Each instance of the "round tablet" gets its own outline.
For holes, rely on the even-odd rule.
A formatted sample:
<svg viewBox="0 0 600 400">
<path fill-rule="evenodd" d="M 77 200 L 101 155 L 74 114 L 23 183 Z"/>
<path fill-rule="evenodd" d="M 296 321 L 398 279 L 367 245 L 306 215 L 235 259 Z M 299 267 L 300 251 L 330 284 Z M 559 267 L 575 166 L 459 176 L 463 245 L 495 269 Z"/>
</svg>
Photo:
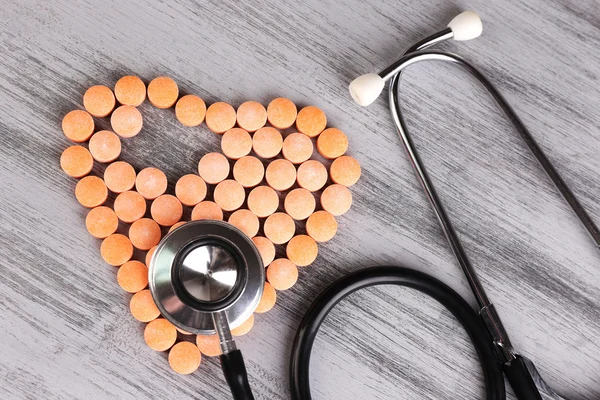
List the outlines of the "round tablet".
<svg viewBox="0 0 600 400">
<path fill-rule="evenodd" d="M 75 142 L 85 142 L 90 138 L 94 130 L 94 121 L 92 117 L 88 112 L 81 110 L 73 110 L 66 114 L 62 121 L 62 129 L 66 137 Z"/>
<path fill-rule="evenodd" d="M 336 183 L 349 187 L 356 183 L 360 177 L 361 173 L 361 168 L 359 163 L 353 158 L 349 156 L 342 156 L 333 161 L 330 168 L 330 175 L 332 180 Z"/>
<path fill-rule="evenodd" d="M 330 213 L 326 211 L 317 211 L 309 217 L 306 223 L 306 230 L 309 236 L 311 236 L 316 242 L 326 242 L 333 238 L 333 237 L 337 231 L 337 223 L 334 216 Z"/>
<path fill-rule="evenodd" d="M 136 293 L 146 288 L 148 284 L 148 268 L 144 263 L 134 260 L 130 260 L 123 264 L 119 269 L 117 273 L 117 281 L 120 287 L 125 291 L 131 293 Z"/>
<path fill-rule="evenodd" d="M 214 132 L 220 134 L 225 132 L 235 126 L 237 117 L 235 109 L 229 104 L 222 102 L 217 102 L 208 107 L 206 114 L 206 123 L 209 129 Z"/>
<path fill-rule="evenodd" d="M 298 270 L 295 264 L 288 259 L 282 258 L 273 261 L 267 269 L 266 274 L 268 282 L 277 290 L 286 290 L 292 287 L 297 282 L 298 276 Z"/>
<path fill-rule="evenodd" d="M 262 259 L 264 267 L 266 267 L 274 260 L 276 251 L 275 252 L 275 247 L 271 241 L 265 237 L 260 236 L 256 236 L 252 238 L 252 240 L 257 248 Z"/>
<path fill-rule="evenodd" d="M 215 202 L 225 211 L 232 211 L 238 209 L 243 203 L 245 199 L 245 192 L 243 187 L 235 180 L 226 180 L 219 183 L 215 188 L 213 196 Z"/>
<path fill-rule="evenodd" d="M 284 202 L 284 206 L 286 213 L 296 220 L 303 220 L 309 217 L 314 212 L 316 205 L 316 201 L 312 193 L 306 189 L 298 188 L 289 192 L 286 196 Z"/>
<path fill-rule="evenodd" d="M 103 180 L 96 176 L 85 176 L 76 184 L 75 193 L 76 197 L 80 204 L 88 208 L 96 207 L 103 204 L 106 200 L 108 196 L 108 190 Z"/>
<path fill-rule="evenodd" d="M 104 206 L 100 206 L 90 210 L 86 217 L 85 225 L 88 231 L 91 235 L 97 238 L 103 239 L 116 232 L 118 225 L 118 218 L 115 212 L 111 208 Z"/>
<path fill-rule="evenodd" d="M 312 138 L 317 136 L 325 129 L 327 122 L 325 114 L 322 110 L 314 106 L 307 106 L 299 111 L 296 120 L 296 127 L 299 132 L 303 133 Z"/>
<path fill-rule="evenodd" d="M 283 244 L 289 241 L 294 236 L 295 230 L 295 224 L 293 219 L 288 215 L 278 211 L 267 218 L 264 224 L 264 230 L 265 236 L 275 244 Z"/>
<path fill-rule="evenodd" d="M 169 233 L 181 226 L 188 222 L 189 221 L 180 221 L 174 224 L 169 228 L 168 233 Z"/>
<path fill-rule="evenodd" d="M 103 260 L 110 265 L 115 266 L 119 266 L 130 260 L 133 254 L 133 247 L 131 241 L 124 235 L 115 233 L 105 238 L 102 242 L 100 250 Z"/>
<path fill-rule="evenodd" d="M 271 283 L 265 282 L 264 286 L 263 293 L 259 302 L 254 311 L 256 313 L 263 313 L 267 312 L 272 309 L 276 302 L 276 292 Z"/>
<path fill-rule="evenodd" d="M 258 233 L 259 227 L 259 222 L 258 218 L 255 214 L 248 210 L 244 209 L 239 209 L 231 214 L 227 222 L 236 227 L 246 234 L 250 238 L 254 237 Z"/>
<path fill-rule="evenodd" d="M 298 167 L 297 180 L 299 186 L 312 192 L 320 190 L 326 183 L 328 178 L 328 173 L 326 167 L 320 162 L 316 160 L 307 160 Z"/>
<path fill-rule="evenodd" d="M 151 260 L 153 255 L 156 250 L 157 246 L 153 246 L 152 248 L 148 250 L 145 256 L 145 262 L 146 266 L 150 266 Z"/>
<path fill-rule="evenodd" d="M 345 134 L 340 130 L 336 128 L 327 128 L 319 136 L 317 140 L 317 149 L 322 156 L 329 159 L 334 159 L 343 155 L 348 150 L 348 140 Z"/>
<path fill-rule="evenodd" d="M 146 212 L 146 201 L 140 193 L 133 191 L 127 191 L 119 194 L 114 201 L 114 210 L 120 220 L 126 223 L 131 223 L 143 217 Z"/>
<path fill-rule="evenodd" d="M 264 126 L 267 120 L 267 112 L 262 104 L 255 101 L 248 101 L 243 103 L 238 107 L 237 114 L 237 122 L 240 127 L 250 132 L 254 132 Z"/>
<path fill-rule="evenodd" d="M 197 346 L 192 343 L 183 340 L 182 342 L 176 343 L 171 349 L 169 353 L 168 360 L 171 367 L 176 373 L 185 375 L 190 374 L 197 370 L 201 362 L 201 354 Z"/>
<path fill-rule="evenodd" d="M 166 192 L 167 186 L 167 179 L 165 174 L 159 169 L 151 167 L 147 167 L 139 172 L 136 178 L 135 185 L 138 192 L 145 198 L 151 201 Z"/>
<path fill-rule="evenodd" d="M 138 292 L 133 295 L 130 301 L 130 311 L 135 319 L 141 322 L 149 322 L 159 317 L 160 312 L 155 303 L 152 297 L 150 290 L 146 289 Z"/>
<path fill-rule="evenodd" d="M 147 324 L 144 330 L 144 339 L 147 345 L 152 349 L 156 351 L 166 351 L 174 345 L 177 339 L 177 331 L 174 325 L 164 318 L 157 318 Z"/>
<path fill-rule="evenodd" d="M 232 329 L 231 330 L 231 334 L 234 336 L 242 336 L 246 334 L 251 330 L 254 325 L 254 316 L 252 313 L 249 318 L 237 327 Z"/>
<path fill-rule="evenodd" d="M 175 110 L 176 117 L 184 126 L 192 127 L 200 125 L 204 120 L 206 113 L 206 104 L 200 97 L 193 95 L 187 95 L 180 98 L 176 103 Z"/>
<path fill-rule="evenodd" d="M 211 201 L 202 201 L 195 206 L 192 211 L 191 216 L 191 220 L 200 220 L 204 219 L 219 220 L 223 220 L 223 212 L 221 208 L 215 203 Z"/>
<path fill-rule="evenodd" d="M 349 189 L 345 186 L 338 184 L 334 184 L 329 186 L 322 192 L 320 200 L 322 208 L 326 211 L 330 212 L 332 215 L 337 216 L 344 214 L 350 209 L 352 202 L 352 195 Z"/>
<path fill-rule="evenodd" d="M 264 176 L 265 169 L 262 163 L 258 158 L 251 156 L 244 156 L 236 161 L 233 168 L 233 173 L 234 179 L 240 183 L 243 187 L 248 188 L 253 187 L 261 183 Z"/>
<path fill-rule="evenodd" d="M 210 357 L 219 356 L 222 352 L 218 336 L 216 334 L 212 335 L 196 335 L 196 344 L 202 354 Z"/>
<path fill-rule="evenodd" d="M 283 159 L 276 159 L 269 164 L 266 169 L 265 176 L 267 183 L 274 189 L 280 191 L 285 191 L 294 185 L 296 178 L 296 169 L 290 161 Z"/>
<path fill-rule="evenodd" d="M 256 215 L 262 218 L 267 217 L 277 211 L 279 204 L 279 196 L 270 186 L 259 186 L 251 190 L 248 196 L 248 208 Z"/>
<path fill-rule="evenodd" d="M 282 151 L 285 158 L 295 164 L 299 164 L 309 159 L 313 153 L 313 144 L 311 139 L 303 133 L 293 133 L 286 137 L 283 143 Z"/>
<path fill-rule="evenodd" d="M 146 97 L 146 87 L 143 81 L 138 76 L 124 76 L 117 81 L 114 88 L 114 93 L 118 102 L 123 105 L 128 105 L 136 107 L 142 104 Z"/>
<path fill-rule="evenodd" d="M 238 159 L 249 154 L 252 148 L 252 139 L 250 135 L 246 130 L 239 128 L 232 128 L 224 133 L 221 140 L 221 148 L 226 157 L 233 159 Z"/>
<path fill-rule="evenodd" d="M 314 262 L 318 254 L 318 246 L 314 239 L 306 235 L 299 235 L 292 238 L 288 243 L 286 247 L 286 254 L 289 260 L 298 266 L 307 266 Z"/>
<path fill-rule="evenodd" d="M 108 116 L 115 107 L 115 98 L 111 89 L 102 85 L 97 85 L 89 88 L 85 93 L 83 97 L 83 104 L 85 108 L 92 116 L 102 118 Z"/>
<path fill-rule="evenodd" d="M 104 172 L 104 181 L 110 191 L 117 193 L 122 193 L 132 189 L 135 184 L 136 174 L 134 168 L 129 163 L 122 161 L 117 161 L 108 165 Z"/>
<path fill-rule="evenodd" d="M 259 157 L 266 158 L 272 158 L 276 156 L 281 152 L 283 144 L 283 138 L 281 134 L 277 129 L 270 127 L 264 127 L 257 130 L 254 134 L 252 140 L 252 147 L 254 151 Z"/>
<path fill-rule="evenodd" d="M 160 225 L 169 227 L 180 221 L 183 214 L 183 207 L 180 201 L 175 196 L 168 194 L 163 194 L 155 199 L 152 203 L 150 210 L 152 218 Z"/>
<path fill-rule="evenodd" d="M 141 112 L 136 107 L 124 105 L 117 108 L 111 115 L 111 126 L 114 132 L 124 138 L 130 138 L 137 135 L 141 130 L 143 126 L 143 118 Z"/>
<path fill-rule="evenodd" d="M 292 126 L 296 120 L 297 112 L 296 105 L 290 100 L 286 98 L 276 98 L 270 102 L 267 108 L 267 117 L 270 124 L 279 129 L 286 129 Z"/>
<path fill-rule="evenodd" d="M 108 163 L 114 161 L 121 154 L 121 142 L 118 136 L 113 132 L 106 130 L 96 132 L 90 139 L 89 144 L 89 151 L 95 160 L 102 163 Z"/>
<path fill-rule="evenodd" d="M 213 184 L 217 184 L 227 178 L 229 174 L 230 168 L 229 162 L 223 154 L 215 152 L 212 152 L 204 155 L 199 161 L 198 168 L 199 175 L 203 178 L 206 183 Z"/>
<path fill-rule="evenodd" d="M 129 229 L 129 238 L 133 246 L 141 250 L 148 250 L 159 243 L 161 238 L 161 230 L 159 225 L 153 220 L 149 218 L 142 218 L 132 223 Z"/>
<path fill-rule="evenodd" d="M 179 93 L 178 87 L 175 81 L 169 77 L 161 76 L 152 80 L 148 86 L 147 92 L 150 103 L 156 107 L 163 109 L 172 107 L 177 100 Z"/>
<path fill-rule="evenodd" d="M 188 174 L 181 177 L 177 182 L 175 188 L 175 193 L 177 197 L 181 202 L 183 204 L 187 206 L 193 206 L 205 199 L 207 192 L 207 187 L 205 181 L 199 176 L 195 174 Z"/>
<path fill-rule="evenodd" d="M 88 174 L 92 170 L 94 161 L 89 151 L 83 147 L 76 144 L 65 149 L 61 155 L 60 161 L 60 165 L 64 172 L 68 175 L 75 178 L 80 178 Z"/>
</svg>

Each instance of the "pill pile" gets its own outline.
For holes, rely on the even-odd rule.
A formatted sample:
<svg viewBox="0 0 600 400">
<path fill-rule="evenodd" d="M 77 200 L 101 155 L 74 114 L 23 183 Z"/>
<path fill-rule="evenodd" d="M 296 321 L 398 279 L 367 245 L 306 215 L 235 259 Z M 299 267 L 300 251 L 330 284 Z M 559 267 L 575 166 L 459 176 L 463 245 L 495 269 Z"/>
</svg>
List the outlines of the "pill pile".
<svg viewBox="0 0 600 400">
<path fill-rule="evenodd" d="M 263 296 L 255 310 L 257 314 L 268 312 L 276 304 L 277 292 L 291 288 L 298 281 L 298 267 L 308 267 L 318 256 L 318 244 L 332 240 L 338 229 L 336 218 L 348 211 L 352 203 L 352 194 L 348 188 L 358 181 L 361 171 L 359 163 L 347 154 L 348 139 L 341 130 L 327 126 L 327 119 L 323 111 L 314 106 L 307 106 L 298 111 L 296 105 L 287 98 L 276 98 L 265 108 L 260 102 L 248 101 L 236 108 L 224 102 L 216 102 L 208 107 L 200 97 L 192 95 L 179 96 L 179 86 L 169 77 L 157 77 L 147 85 L 136 76 L 125 76 L 117 81 L 113 90 L 106 86 L 91 86 L 82 97 L 85 110 L 74 110 L 63 116 L 62 129 L 67 138 L 76 143 L 65 149 L 60 158 L 60 166 L 67 175 L 78 179 L 74 194 L 81 205 L 90 209 L 85 220 L 86 228 L 92 236 L 101 240 L 100 253 L 105 263 L 118 268 L 117 283 L 126 292 L 131 293 L 130 310 L 135 319 L 145 324 L 144 341 L 155 351 L 169 351 L 168 361 L 174 372 L 189 375 L 199 367 L 202 355 L 212 357 L 221 353 L 217 336 L 197 335 L 194 342 L 189 333 L 180 330 L 161 316 L 148 289 L 148 265 L 159 242 L 165 234 L 185 223 L 182 219 L 186 208 L 192 220 L 209 219 L 224 220 L 238 228 L 251 238 L 261 255 L 266 271 Z M 131 140 L 142 131 L 143 117 L 138 108 L 147 98 L 153 106 L 163 109 L 174 108 L 176 118 L 184 126 L 194 128 L 205 122 L 209 130 L 221 136 L 221 151 L 206 154 L 198 160 L 198 170 L 181 176 L 175 184 L 174 193 L 167 193 L 168 179 L 160 169 L 150 166 L 136 172 L 133 166 L 121 158 L 121 140 Z M 255 316 L 251 315 L 249 319 L 231 331 L 234 336 L 244 335 L 253 328 Z M 95 131 L 95 118 L 109 118 L 111 129 Z M 95 162 L 107 164 L 102 177 L 90 175 Z M 142 260 L 133 260 L 134 248 L 146 252 Z M 110 205 L 109 191 L 116 196 Z"/>
</svg>

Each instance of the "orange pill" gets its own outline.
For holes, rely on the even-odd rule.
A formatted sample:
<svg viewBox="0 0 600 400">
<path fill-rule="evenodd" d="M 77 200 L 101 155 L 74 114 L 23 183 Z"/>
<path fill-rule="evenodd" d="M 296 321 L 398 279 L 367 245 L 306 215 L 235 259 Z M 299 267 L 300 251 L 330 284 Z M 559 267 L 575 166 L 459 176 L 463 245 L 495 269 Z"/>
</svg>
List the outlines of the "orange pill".
<svg viewBox="0 0 600 400">
<path fill-rule="evenodd" d="M 273 244 L 270 240 L 265 237 L 259 236 L 254 236 L 252 240 L 257 248 L 262 259 L 264 267 L 266 267 L 274 260 L 275 256 L 275 248 Z"/>
<path fill-rule="evenodd" d="M 223 154 L 215 152 L 212 152 L 204 155 L 199 161 L 198 168 L 199 175 L 203 178 L 206 183 L 213 184 L 217 184 L 227 178 L 229 174 L 230 168 L 229 162 Z"/>
<path fill-rule="evenodd" d="M 105 238 L 102 243 L 100 250 L 103 260 L 110 265 L 115 266 L 119 266 L 130 260 L 133 254 L 133 246 L 130 240 L 124 235 L 115 233 Z"/>
<path fill-rule="evenodd" d="M 219 356 L 222 352 L 219 339 L 217 335 L 196 335 L 196 344 L 202 354 L 210 357 Z"/>
<path fill-rule="evenodd" d="M 167 179 L 165 174 L 159 169 L 151 167 L 147 167 L 139 172 L 136 178 L 135 185 L 138 192 L 145 198 L 151 201 L 166 192 L 167 186 Z"/>
<path fill-rule="evenodd" d="M 276 302 L 276 296 L 277 298 L 276 292 L 273 286 L 269 282 L 265 282 L 264 286 L 263 293 L 259 302 L 254 311 L 256 313 L 263 313 L 267 312 L 272 309 Z"/>
<path fill-rule="evenodd" d="M 266 274 L 268 282 L 277 290 L 286 290 L 292 287 L 297 282 L 298 276 L 298 270 L 295 264 L 287 258 L 281 258 L 273 261 L 267 269 Z"/>
<path fill-rule="evenodd" d="M 113 112 L 111 116 L 111 126 L 114 132 L 124 138 L 130 138 L 138 134 L 141 130 L 143 126 L 143 118 L 141 112 L 135 107 L 126 105 L 122 105 Z"/>
<path fill-rule="evenodd" d="M 283 143 L 282 151 L 285 158 L 295 164 L 299 164 L 307 160 L 312 156 L 313 150 L 313 144 L 311 139 L 303 133 L 293 133 L 286 137 Z"/>
<path fill-rule="evenodd" d="M 135 184 L 136 174 L 134 168 L 129 163 L 122 161 L 117 161 L 107 166 L 104 173 L 104 181 L 108 188 L 110 190 L 116 193 L 122 193 L 132 189 Z"/>
<path fill-rule="evenodd" d="M 289 241 L 294 236 L 295 230 L 295 224 L 293 219 L 285 213 L 279 212 L 269 215 L 264 224 L 264 230 L 265 236 L 275 244 L 283 244 Z"/>
<path fill-rule="evenodd" d="M 146 212 L 146 201 L 140 193 L 133 191 L 127 191 L 119 194 L 116 198 L 114 204 L 114 210 L 120 220 L 126 223 L 131 223 L 143 217 Z"/>
<path fill-rule="evenodd" d="M 217 102 L 208 107 L 206 114 L 206 123 L 209 129 L 215 133 L 222 134 L 235 126 L 237 118 L 236 110 L 229 104 L 222 102 Z"/>
<path fill-rule="evenodd" d="M 262 163 L 258 158 L 251 156 L 244 156 L 236 161 L 233 168 L 233 173 L 234 179 L 240 183 L 243 187 L 248 188 L 258 185 L 264 177 L 265 169 Z"/>
<path fill-rule="evenodd" d="M 85 176 L 92 170 L 94 161 L 89 151 L 85 147 L 77 145 L 66 148 L 61 155 L 60 162 L 61 167 L 66 174 L 72 177 L 79 178 Z"/>
<path fill-rule="evenodd" d="M 254 151 L 259 157 L 266 158 L 272 158 L 278 155 L 282 149 L 283 143 L 283 138 L 281 134 L 277 129 L 270 127 L 264 127 L 259 129 L 254 133 L 252 141 L 252 147 Z"/>
<path fill-rule="evenodd" d="M 333 161 L 330 168 L 330 175 L 332 180 L 336 183 L 349 187 L 356 183 L 360 177 L 361 173 L 361 167 L 357 160 L 349 156 L 342 156 Z"/>
<path fill-rule="evenodd" d="M 193 127 L 200 125 L 204 120 L 206 113 L 206 104 L 200 97 L 193 95 L 187 95 L 180 98 L 176 103 L 175 110 L 176 117 L 184 126 Z"/>
<path fill-rule="evenodd" d="M 156 351 L 166 351 L 174 345 L 177 339 L 177 331 L 174 325 L 164 318 L 157 318 L 147 324 L 144 330 L 144 339 L 147 345 L 152 349 Z"/>
<path fill-rule="evenodd" d="M 320 162 L 316 160 L 307 160 L 298 167 L 297 178 L 298 185 L 303 188 L 312 192 L 320 190 L 326 183 L 328 178 L 328 173 L 326 167 Z"/>
<path fill-rule="evenodd" d="M 223 152 L 228 158 L 236 160 L 249 154 L 252 148 L 252 139 L 250 135 L 246 130 L 239 128 L 232 128 L 224 133 L 221 140 L 221 148 Z"/>
<path fill-rule="evenodd" d="M 143 81 L 138 76 L 124 76 L 117 81 L 115 85 L 114 92 L 116 98 L 119 103 L 123 105 L 128 105 L 136 107 L 142 104 L 146 97 L 146 87 Z"/>
<path fill-rule="evenodd" d="M 133 295 L 130 301 L 130 311 L 135 319 L 141 322 L 149 322 L 159 317 L 160 312 L 155 303 L 152 297 L 150 290 L 146 289 L 138 292 Z"/>
<path fill-rule="evenodd" d="M 237 114 L 237 122 L 239 126 L 249 132 L 254 132 L 264 126 L 267 120 L 267 112 L 263 105 L 255 101 L 248 101 L 243 103 L 238 107 Z"/>
<path fill-rule="evenodd" d="M 161 230 L 159 225 L 154 220 L 147 218 L 142 218 L 132 223 L 129 229 L 129 238 L 133 246 L 141 250 L 148 250 L 159 243 L 161 238 Z"/>
<path fill-rule="evenodd" d="M 207 188 L 205 181 L 199 176 L 195 174 L 188 174 L 181 177 L 177 182 L 175 188 L 175 194 L 181 203 L 187 206 L 194 206 L 206 198 Z"/>
<path fill-rule="evenodd" d="M 146 288 L 148 284 L 148 268 L 144 263 L 134 260 L 130 260 L 123 264 L 119 269 L 117 273 L 117 281 L 120 287 L 125 291 L 131 293 L 136 293 Z"/>
<path fill-rule="evenodd" d="M 340 130 L 336 128 L 327 128 L 319 136 L 317 140 L 317 149 L 322 156 L 329 159 L 334 159 L 343 155 L 348 150 L 348 140 L 346 135 Z"/>
<path fill-rule="evenodd" d="M 288 259 L 298 266 L 307 266 L 314 262 L 318 254 L 318 246 L 314 239 L 306 235 L 299 235 L 292 238 L 287 245 L 286 252 Z"/>
<path fill-rule="evenodd" d="M 286 195 L 284 202 L 284 206 L 286 213 L 296 220 L 303 220 L 309 217 L 314 211 L 316 207 L 316 202 L 312 193 L 305 189 L 299 188 L 291 191 Z"/>
<path fill-rule="evenodd" d="M 197 346 L 190 342 L 184 341 L 175 344 L 171 349 L 169 353 L 168 360 L 171 367 L 176 373 L 184 375 L 190 374 L 197 370 L 201 362 L 201 354 Z"/>
<path fill-rule="evenodd" d="M 299 111 L 296 120 L 296 127 L 298 131 L 312 138 L 317 136 L 325 129 L 327 122 L 325 114 L 322 110 L 314 106 L 307 106 Z"/>
<path fill-rule="evenodd" d="M 241 324 L 235 328 L 231 329 L 231 334 L 234 336 L 242 336 L 246 334 L 251 330 L 254 325 L 254 316 L 252 313 L 249 318 Z"/>
<path fill-rule="evenodd" d="M 145 258 L 145 262 L 146 266 L 149 266 L 151 262 L 152 257 L 154 254 L 157 248 L 157 246 L 153 246 L 150 250 L 147 251 Z"/>
<path fill-rule="evenodd" d="M 169 228 L 168 233 L 170 233 L 172 231 L 185 224 L 188 221 L 180 221 L 174 224 Z"/>
<path fill-rule="evenodd" d="M 254 237 L 258 233 L 259 227 L 259 222 L 258 218 L 255 214 L 248 210 L 244 209 L 240 209 L 232 213 L 227 222 L 236 227 L 246 234 L 250 238 Z"/>
<path fill-rule="evenodd" d="M 86 217 L 86 227 L 89 233 L 94 237 L 102 239 L 107 237 L 116 232 L 118 225 L 118 218 L 115 212 L 111 208 L 104 206 L 100 206 L 90 210 Z"/>
<path fill-rule="evenodd" d="M 152 80 L 148 86 L 147 92 L 149 101 L 156 107 L 163 109 L 172 107 L 177 100 L 179 93 L 178 87 L 175 81 L 169 77 L 161 76 Z"/>
<path fill-rule="evenodd" d="M 326 211 L 330 212 L 332 215 L 337 216 L 344 214 L 349 210 L 352 204 L 352 195 L 349 189 L 345 186 L 338 184 L 334 184 L 329 186 L 322 192 L 320 200 L 322 208 Z"/>
<path fill-rule="evenodd" d="M 290 161 L 283 159 L 278 159 L 271 162 L 266 168 L 265 177 L 268 184 L 274 189 L 280 191 L 284 191 L 293 186 L 296 180 L 296 169 Z"/>
<path fill-rule="evenodd" d="M 114 161 L 121 154 L 121 142 L 118 136 L 112 132 L 107 130 L 97 131 L 90 139 L 89 144 L 89 151 L 95 160 L 102 163 L 106 163 Z"/>
<path fill-rule="evenodd" d="M 75 193 L 76 197 L 80 204 L 88 208 L 96 207 L 102 204 L 106 201 L 108 194 L 108 190 L 103 180 L 96 176 L 85 176 L 76 184 Z"/>
<path fill-rule="evenodd" d="M 223 212 L 219 205 L 211 201 L 202 201 L 195 206 L 192 211 L 191 216 L 191 220 L 200 220 L 204 219 L 217 220 L 223 220 Z"/>
<path fill-rule="evenodd" d="M 267 108 L 267 117 L 270 124 L 279 129 L 286 129 L 292 126 L 296 120 L 297 114 L 297 109 L 295 104 L 291 100 L 284 98 L 276 98 L 270 102 Z"/>
<path fill-rule="evenodd" d="M 306 230 L 309 236 L 311 236 L 316 242 L 326 242 L 333 238 L 333 237 L 337 231 L 337 223 L 334 216 L 330 213 L 326 211 L 317 211 L 309 217 L 306 223 Z"/>
<path fill-rule="evenodd" d="M 252 190 L 248 196 L 248 208 L 256 215 L 262 218 L 267 217 L 275 212 L 279 206 L 279 196 L 270 186 L 258 186 Z"/>
<path fill-rule="evenodd" d="M 62 129 L 66 137 L 75 142 L 85 142 L 90 138 L 94 130 L 94 121 L 92 117 L 88 112 L 81 110 L 73 110 L 66 114 L 62 121 Z"/>
<path fill-rule="evenodd" d="M 176 330 L 180 333 L 184 335 L 192 335 L 192 333 L 185 331 L 177 327 L 176 326 Z"/>
<path fill-rule="evenodd" d="M 85 108 L 92 116 L 102 118 L 108 116 L 114 108 L 116 103 L 114 95 L 111 89 L 102 85 L 97 85 L 89 88 L 85 93 L 83 97 L 83 104 Z"/>
<path fill-rule="evenodd" d="M 224 211 L 232 211 L 238 209 L 243 203 L 245 199 L 245 191 L 241 184 L 234 180 L 229 180 L 221 181 L 216 187 L 213 194 L 214 200 Z"/>
<path fill-rule="evenodd" d="M 176 196 L 168 194 L 163 194 L 155 199 L 152 203 L 150 211 L 152 217 L 159 225 L 166 226 L 171 226 L 180 221 L 183 214 L 183 206 Z"/>
</svg>

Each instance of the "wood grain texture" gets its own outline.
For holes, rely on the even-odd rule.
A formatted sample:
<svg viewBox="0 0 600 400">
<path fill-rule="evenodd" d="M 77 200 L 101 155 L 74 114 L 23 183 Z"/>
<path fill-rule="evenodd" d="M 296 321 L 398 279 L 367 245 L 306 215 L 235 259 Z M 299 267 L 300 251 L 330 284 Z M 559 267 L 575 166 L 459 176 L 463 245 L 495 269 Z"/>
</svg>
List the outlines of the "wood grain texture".
<svg viewBox="0 0 600 400">
<path fill-rule="evenodd" d="M 197 374 L 177 377 L 168 367 L 166 356 L 148 349 L 142 339 L 142 326 L 128 315 L 128 298 L 116 284 L 116 271 L 99 258 L 99 242 L 86 234 L 83 210 L 73 196 L 75 182 L 60 172 L 58 157 L 68 142 L 59 129 L 63 114 L 81 105 L 83 91 L 92 84 L 112 85 L 123 74 L 137 74 L 147 81 L 163 73 L 174 78 L 185 93 L 198 94 L 209 103 L 222 99 L 236 106 L 249 98 L 265 103 L 277 96 L 287 96 L 300 105 L 316 104 L 326 112 L 330 123 L 349 134 L 351 154 L 363 164 L 363 178 L 352 190 L 355 202 L 350 212 L 339 219 L 339 235 L 322 247 L 316 263 L 300 272 L 300 283 L 280 295 L 274 311 L 256 317 L 256 329 L 239 340 L 258 399 L 289 399 L 287 367 L 290 347 L 297 324 L 312 299 L 332 280 L 360 267 L 385 264 L 409 266 L 435 275 L 475 304 L 403 152 L 383 98 L 364 110 L 353 104 L 347 92 L 347 82 L 363 73 L 377 70 L 393 61 L 407 45 L 445 25 L 457 11 L 476 9 L 484 20 L 484 36 L 472 42 L 444 44 L 481 68 L 507 98 L 594 219 L 600 223 L 600 141 L 599 74 L 600 12 L 596 0 L 519 0 L 436 2 L 332 0 L 283 1 L 104 1 L 26 0 L 0 3 L 0 82 L 2 109 L 0 116 L 0 399 L 136 399 L 141 398 L 224 399 L 229 397 L 217 360 L 205 358 Z M 402 88 L 407 119 L 419 150 L 481 279 L 495 303 L 516 348 L 532 359 L 554 388 L 569 399 L 599 399 L 600 395 L 600 256 L 575 217 L 482 88 L 458 68 L 430 62 L 407 71 Z M 475 352 L 458 323 L 438 303 L 410 290 L 382 286 L 352 295 L 333 311 L 314 345 L 311 380 L 315 399 L 480 399 L 484 393 Z M 124 143 L 123 157 L 139 168 L 151 165 L 165 169 L 170 181 L 194 170 L 200 155 L 218 148 L 218 138 L 204 129 L 187 129 L 178 124 L 172 110 L 155 110 L 146 103 L 141 108 L 146 122 L 141 135 Z"/>
</svg>

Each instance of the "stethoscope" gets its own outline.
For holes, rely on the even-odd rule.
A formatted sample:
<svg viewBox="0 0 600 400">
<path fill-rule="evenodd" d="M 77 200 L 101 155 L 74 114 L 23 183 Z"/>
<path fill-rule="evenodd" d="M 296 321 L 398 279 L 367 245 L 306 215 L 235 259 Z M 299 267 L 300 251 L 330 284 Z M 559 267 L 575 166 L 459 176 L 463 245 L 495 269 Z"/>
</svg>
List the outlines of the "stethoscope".
<svg viewBox="0 0 600 400">
<path fill-rule="evenodd" d="M 534 155 L 591 235 L 596 245 L 600 248 L 600 232 L 509 105 L 486 77 L 473 66 L 454 54 L 422 50 L 446 40 L 471 40 L 482 33 L 480 16 L 468 10 L 454 18 L 445 29 L 418 42 L 407 50 L 400 59 L 377 74 L 365 74 L 350 83 L 350 94 L 359 105 L 366 106 L 376 100 L 385 86 L 385 82 L 390 81 L 389 93 L 390 111 L 408 155 L 442 228 L 478 302 L 479 310 L 475 311 L 459 294 L 440 281 L 422 272 L 397 266 L 386 266 L 366 268 L 342 277 L 321 293 L 308 309 L 299 326 L 292 348 L 290 367 L 290 382 L 292 399 L 310 399 L 309 368 L 312 346 L 321 324 L 339 301 L 357 290 L 374 285 L 391 284 L 413 288 L 433 297 L 449 310 L 463 326 L 476 349 L 483 371 L 487 399 L 505 399 L 504 375 L 519 399 L 563 399 L 544 382 L 533 363 L 514 349 L 493 304 L 488 297 L 458 238 L 412 143 L 402 116 L 398 97 L 399 79 L 403 70 L 414 63 L 431 60 L 447 61 L 459 64 L 482 83 L 501 107 Z M 171 232 L 160 243 L 150 263 L 150 288 L 156 303 L 164 317 L 181 329 L 196 334 L 217 334 L 220 340 L 222 369 L 235 399 L 253 399 L 242 355 L 237 348 L 230 331 L 250 316 L 261 297 L 265 276 L 261 258 L 252 241 L 235 227 L 222 221 L 191 221 Z"/>
</svg>

